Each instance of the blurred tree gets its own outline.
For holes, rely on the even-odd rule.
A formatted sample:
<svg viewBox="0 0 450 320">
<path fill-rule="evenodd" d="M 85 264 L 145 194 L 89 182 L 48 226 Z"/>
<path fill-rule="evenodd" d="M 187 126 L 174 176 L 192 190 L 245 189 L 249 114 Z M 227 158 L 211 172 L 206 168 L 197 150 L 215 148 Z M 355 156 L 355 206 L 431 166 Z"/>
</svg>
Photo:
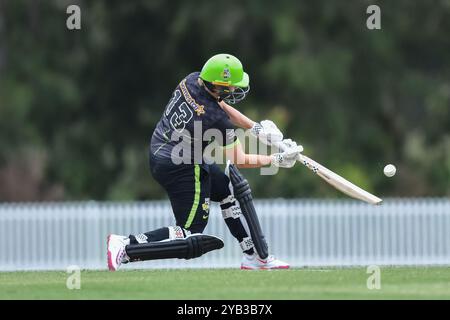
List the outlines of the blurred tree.
<svg viewBox="0 0 450 320">
<path fill-rule="evenodd" d="M 209 1 L 172 1 L 152 0 L 122 1 L 0 0 L 0 200 L 99 199 L 151 199 L 164 197 L 164 192 L 148 174 L 147 151 L 150 136 L 175 86 L 186 74 L 199 69 L 210 56 L 219 52 L 229 52 L 239 57 L 250 75 L 252 87 L 250 97 L 237 106 L 256 120 L 274 119 L 287 135 L 304 145 L 306 154 L 367 189 L 383 196 L 450 196 L 450 81 L 450 2 L 444 0 L 379 2 L 381 8 L 382 30 L 366 29 L 366 8 L 372 1 L 279 1 L 259 0 L 219 2 Z M 276 176 L 260 176 L 258 170 L 245 170 L 257 197 L 335 197 L 340 195 L 299 165 L 290 171 L 282 170 Z M 73 32 L 66 28 L 66 7 L 70 4 L 79 4 L 82 14 L 82 30 Z M 382 167 L 393 162 L 398 168 L 398 175 L 390 180 L 382 175 Z"/>
</svg>

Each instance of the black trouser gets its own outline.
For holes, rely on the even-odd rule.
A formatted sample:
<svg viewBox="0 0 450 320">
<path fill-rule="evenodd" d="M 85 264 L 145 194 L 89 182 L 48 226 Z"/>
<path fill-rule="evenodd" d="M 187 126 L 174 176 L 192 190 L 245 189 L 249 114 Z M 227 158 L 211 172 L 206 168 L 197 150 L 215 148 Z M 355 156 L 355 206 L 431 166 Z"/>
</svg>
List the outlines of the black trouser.
<svg viewBox="0 0 450 320">
<path fill-rule="evenodd" d="M 216 164 L 208 165 L 185 164 L 175 165 L 169 160 L 156 158 L 152 156 L 150 158 L 150 169 L 154 178 L 166 191 L 169 197 L 175 217 L 177 225 L 194 233 L 201 233 L 205 228 L 208 222 L 210 201 L 220 202 L 231 194 L 229 187 L 229 179 L 220 169 Z"/>
</svg>

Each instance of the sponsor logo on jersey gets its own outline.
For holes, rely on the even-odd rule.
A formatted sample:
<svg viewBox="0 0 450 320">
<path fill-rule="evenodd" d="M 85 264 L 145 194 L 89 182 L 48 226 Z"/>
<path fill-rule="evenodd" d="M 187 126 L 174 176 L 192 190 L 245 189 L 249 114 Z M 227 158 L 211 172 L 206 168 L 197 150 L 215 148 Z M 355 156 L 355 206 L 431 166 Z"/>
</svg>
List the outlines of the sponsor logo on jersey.
<svg viewBox="0 0 450 320">
<path fill-rule="evenodd" d="M 192 97 L 190 94 L 186 85 L 186 79 L 183 79 L 179 85 L 182 93 L 186 101 L 194 110 L 197 114 L 199 116 L 205 113 L 205 109 L 203 105 L 198 104 Z"/>
<path fill-rule="evenodd" d="M 202 204 L 202 208 L 205 212 L 209 213 L 210 205 L 210 198 L 205 198 L 205 202 Z"/>
<path fill-rule="evenodd" d="M 196 112 L 199 117 L 200 115 L 205 113 L 204 107 L 205 106 L 201 105 L 194 111 Z"/>
</svg>

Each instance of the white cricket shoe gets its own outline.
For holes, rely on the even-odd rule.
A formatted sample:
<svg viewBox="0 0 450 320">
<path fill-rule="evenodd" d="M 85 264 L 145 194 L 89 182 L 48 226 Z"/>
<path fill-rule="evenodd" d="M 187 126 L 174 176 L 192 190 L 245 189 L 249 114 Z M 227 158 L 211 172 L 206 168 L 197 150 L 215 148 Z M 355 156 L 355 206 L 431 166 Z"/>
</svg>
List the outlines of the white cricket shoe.
<svg viewBox="0 0 450 320">
<path fill-rule="evenodd" d="M 287 269 L 291 266 L 287 263 L 277 259 L 273 255 L 269 255 L 266 259 L 262 259 L 256 254 L 249 255 L 244 253 L 243 258 L 241 264 L 241 269 L 248 270 L 260 270 L 283 269 Z"/>
<path fill-rule="evenodd" d="M 125 248 L 129 243 L 129 239 L 126 237 L 118 235 L 110 234 L 107 238 L 107 257 L 108 267 L 110 271 L 115 271 L 119 268 L 122 263 L 127 261 L 128 257 L 126 254 Z"/>
</svg>

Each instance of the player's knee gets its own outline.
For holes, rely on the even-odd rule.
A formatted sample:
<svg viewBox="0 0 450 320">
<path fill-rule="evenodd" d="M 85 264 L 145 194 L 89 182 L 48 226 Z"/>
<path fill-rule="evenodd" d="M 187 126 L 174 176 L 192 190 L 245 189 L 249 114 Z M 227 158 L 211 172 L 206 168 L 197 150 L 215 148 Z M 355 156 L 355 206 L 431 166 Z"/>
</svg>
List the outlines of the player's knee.
<svg viewBox="0 0 450 320">
<path fill-rule="evenodd" d="M 219 202 L 221 201 L 231 194 L 229 187 L 230 181 L 227 175 L 222 171 L 220 169 L 217 165 L 213 165 L 215 166 L 211 166 L 210 172 L 211 178 L 211 200 L 215 202 Z"/>
</svg>

